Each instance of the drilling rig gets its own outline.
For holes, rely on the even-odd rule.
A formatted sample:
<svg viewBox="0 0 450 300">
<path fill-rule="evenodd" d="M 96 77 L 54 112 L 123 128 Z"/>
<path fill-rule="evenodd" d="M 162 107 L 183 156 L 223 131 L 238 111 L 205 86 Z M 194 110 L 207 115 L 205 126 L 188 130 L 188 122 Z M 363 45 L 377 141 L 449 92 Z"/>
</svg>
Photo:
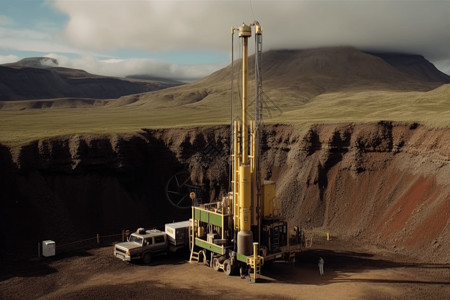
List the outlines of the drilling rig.
<svg viewBox="0 0 450 300">
<path fill-rule="evenodd" d="M 260 144 L 262 117 L 262 83 L 261 76 L 262 30 L 260 24 L 255 21 L 249 25 L 244 24 L 236 28 L 232 27 L 231 32 L 233 36 L 237 30 L 242 43 L 242 112 L 241 121 L 232 121 L 232 147 L 231 162 L 232 166 L 231 191 L 219 201 L 192 207 L 192 216 L 189 229 L 190 243 L 190 262 L 202 261 L 217 271 L 222 270 L 226 275 L 239 274 L 243 277 L 248 276 L 250 281 L 254 282 L 261 277 L 261 269 L 263 265 L 275 260 L 295 260 L 295 253 L 299 251 L 304 237 L 299 227 L 294 227 L 292 232 L 288 227 L 287 222 L 280 217 L 278 210 L 278 202 L 276 196 L 275 182 L 262 180 L 261 171 Z M 255 33 L 255 82 L 256 92 L 254 120 L 249 120 L 248 109 L 248 41 L 252 34 L 252 28 Z M 191 195 L 193 201 L 196 195 Z"/>
</svg>

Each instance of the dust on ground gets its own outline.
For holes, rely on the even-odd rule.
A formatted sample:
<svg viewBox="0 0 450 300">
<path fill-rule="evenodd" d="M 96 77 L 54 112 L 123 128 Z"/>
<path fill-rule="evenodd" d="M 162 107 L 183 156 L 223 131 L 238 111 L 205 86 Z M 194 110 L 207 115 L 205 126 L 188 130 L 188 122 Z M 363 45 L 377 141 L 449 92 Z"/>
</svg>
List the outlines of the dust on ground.
<svg viewBox="0 0 450 300">
<path fill-rule="evenodd" d="M 297 255 L 295 263 L 276 262 L 269 266 L 264 266 L 262 279 L 255 284 L 236 276 L 227 277 L 222 271 L 217 272 L 201 263 L 188 263 L 188 253 L 160 257 L 149 265 L 123 262 L 112 255 L 113 247 L 107 247 L 53 257 L 55 258 L 26 261 L 2 266 L 0 274 L 0 299 L 7 299 L 156 299 L 190 299 L 202 297 L 208 299 L 385 299 L 443 299 L 450 295 L 450 265 L 446 264 L 418 263 L 401 255 L 382 251 L 364 249 L 339 240 L 319 242 Z M 319 257 L 323 257 L 325 261 L 325 275 L 320 277 L 317 264 Z"/>
</svg>

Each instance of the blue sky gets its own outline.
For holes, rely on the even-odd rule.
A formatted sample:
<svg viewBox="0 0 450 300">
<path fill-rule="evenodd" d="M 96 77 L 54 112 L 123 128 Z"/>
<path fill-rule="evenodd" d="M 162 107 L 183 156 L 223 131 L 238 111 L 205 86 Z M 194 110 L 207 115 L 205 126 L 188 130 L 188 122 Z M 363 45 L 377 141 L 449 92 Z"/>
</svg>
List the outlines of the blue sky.
<svg viewBox="0 0 450 300">
<path fill-rule="evenodd" d="M 46 56 L 56 58 L 61 66 L 84 69 L 92 73 L 116 76 L 125 76 L 131 74 L 143 74 L 189 80 L 203 77 L 228 64 L 230 59 L 230 27 L 257 20 L 263 25 L 264 49 L 300 49 L 327 46 L 353 46 L 365 50 L 399 52 L 422 54 L 444 72 L 450 73 L 450 1 L 438 0 L 297 0 L 281 0 L 277 1 L 259 0 L 48 0 L 1 0 L 0 5 L 0 63 L 12 62 L 25 57 Z"/>
</svg>

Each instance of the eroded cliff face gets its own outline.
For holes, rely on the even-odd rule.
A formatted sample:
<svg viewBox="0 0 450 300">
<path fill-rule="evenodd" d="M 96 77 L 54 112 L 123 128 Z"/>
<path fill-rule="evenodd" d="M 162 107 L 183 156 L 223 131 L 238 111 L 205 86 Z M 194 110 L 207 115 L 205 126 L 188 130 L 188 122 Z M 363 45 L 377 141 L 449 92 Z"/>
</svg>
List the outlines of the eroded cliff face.
<svg viewBox="0 0 450 300">
<path fill-rule="evenodd" d="M 210 128 L 147 130 L 135 136 L 76 136 L 38 141 L 17 149 L 0 146 L 1 244 L 3 249 L 25 255 L 34 253 L 36 242 L 50 238 L 60 243 L 97 234 L 109 234 L 141 226 L 159 226 L 169 221 L 188 219 L 190 212 L 184 198 L 185 192 L 195 191 L 204 202 L 208 202 L 227 192 L 229 184 L 229 127 L 224 126 Z M 265 127 L 262 143 L 264 178 L 277 181 L 277 191 L 282 213 L 290 222 L 312 228 L 322 228 L 341 238 L 387 247 L 394 251 L 401 251 L 430 260 L 449 262 L 450 215 L 450 187 L 448 180 L 450 173 L 450 135 L 448 129 L 431 129 L 415 124 L 382 122 L 375 124 L 317 125 L 304 134 L 287 125 L 273 125 Z"/>
<path fill-rule="evenodd" d="M 227 152 L 228 136 L 225 128 L 183 130 L 150 130 L 134 136 L 73 136 L 37 141 L 16 149 L 0 146 L 0 190 L 1 202 L 0 217 L 1 227 L 0 234 L 1 252 L 13 256 L 36 255 L 36 243 L 48 239 L 55 240 L 59 245 L 93 236 L 98 233 L 102 235 L 116 234 L 125 229 L 133 230 L 139 227 L 159 227 L 167 222 L 187 220 L 191 212 L 183 196 L 194 190 L 204 202 L 209 202 L 209 194 L 214 197 L 220 186 L 228 185 L 227 160 L 222 158 Z M 183 184 L 191 170 L 195 187 L 189 182 Z"/>
<path fill-rule="evenodd" d="M 418 257 L 449 262 L 450 212 L 450 188 L 448 179 L 450 175 L 450 137 L 447 129 L 431 129 L 415 124 L 381 122 L 377 124 L 355 125 L 328 125 L 314 126 L 303 136 L 297 136 L 290 127 L 277 126 L 268 131 L 265 158 L 266 163 L 278 185 L 278 196 L 281 201 L 283 214 L 295 224 L 303 224 L 309 227 L 322 227 L 344 239 L 386 247 L 390 250 L 407 252 Z"/>
</svg>

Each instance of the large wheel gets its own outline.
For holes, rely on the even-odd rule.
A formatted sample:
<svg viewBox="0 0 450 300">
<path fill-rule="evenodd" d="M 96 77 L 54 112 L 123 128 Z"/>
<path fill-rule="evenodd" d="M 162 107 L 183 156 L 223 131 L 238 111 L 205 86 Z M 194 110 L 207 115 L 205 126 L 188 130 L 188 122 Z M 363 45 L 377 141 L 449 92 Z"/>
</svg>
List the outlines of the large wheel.
<svg viewBox="0 0 450 300">
<path fill-rule="evenodd" d="M 213 265 L 212 263 L 213 268 L 215 271 L 219 271 L 220 269 L 220 263 L 218 258 L 214 258 L 213 261 Z"/>
<path fill-rule="evenodd" d="M 180 171 L 172 176 L 166 184 L 165 191 L 167 200 L 175 207 L 181 209 L 191 209 L 193 202 L 189 195 L 193 192 L 197 195 L 197 198 L 201 198 L 201 187 L 193 185 L 191 181 L 190 174 L 188 171 Z"/>
<path fill-rule="evenodd" d="M 144 254 L 144 255 L 142 259 L 144 264 L 149 264 L 151 261 L 152 260 L 151 253 L 148 253 Z"/>
<path fill-rule="evenodd" d="M 228 259 L 226 259 L 223 264 L 223 268 L 224 272 L 227 276 L 230 276 L 232 273 L 232 268 L 231 261 Z"/>
</svg>

